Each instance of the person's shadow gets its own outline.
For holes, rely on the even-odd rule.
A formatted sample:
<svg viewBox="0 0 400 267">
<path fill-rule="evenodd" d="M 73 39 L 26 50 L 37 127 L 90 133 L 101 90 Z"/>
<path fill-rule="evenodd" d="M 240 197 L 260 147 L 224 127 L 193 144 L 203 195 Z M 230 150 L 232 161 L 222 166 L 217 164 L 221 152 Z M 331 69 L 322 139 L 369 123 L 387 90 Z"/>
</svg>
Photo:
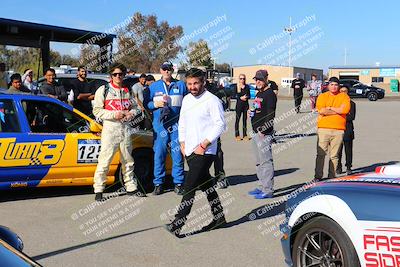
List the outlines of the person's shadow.
<svg viewBox="0 0 400 267">
<path fill-rule="evenodd" d="M 388 161 L 390 162 L 382 163 L 377 163 L 367 166 L 357 168 L 352 170 L 353 175 L 354 174 L 358 174 L 368 172 L 374 172 L 377 167 L 382 166 L 393 165 L 399 163 L 399 161 Z"/>
<path fill-rule="evenodd" d="M 218 229 L 229 228 L 248 222 L 257 220 L 264 219 L 275 216 L 281 214 L 285 211 L 286 204 L 285 200 L 280 199 L 278 200 L 261 206 L 252 210 L 245 215 L 238 219 L 233 221 L 228 222 L 224 225 L 219 227 Z M 278 189 L 274 191 L 274 198 L 282 196 L 287 195 L 299 188 L 305 185 L 307 183 L 303 183 L 292 185 Z M 180 236 L 181 238 L 195 235 L 206 232 L 205 230 L 194 231 Z"/>
<path fill-rule="evenodd" d="M 252 174 L 248 175 L 238 175 L 228 176 L 227 178 L 230 186 L 234 186 L 237 185 L 251 182 L 258 181 L 256 174 Z M 285 169 L 275 170 L 274 175 L 276 177 L 281 176 L 292 173 L 300 169 L 298 168 L 287 168 L 289 169 Z"/>
</svg>

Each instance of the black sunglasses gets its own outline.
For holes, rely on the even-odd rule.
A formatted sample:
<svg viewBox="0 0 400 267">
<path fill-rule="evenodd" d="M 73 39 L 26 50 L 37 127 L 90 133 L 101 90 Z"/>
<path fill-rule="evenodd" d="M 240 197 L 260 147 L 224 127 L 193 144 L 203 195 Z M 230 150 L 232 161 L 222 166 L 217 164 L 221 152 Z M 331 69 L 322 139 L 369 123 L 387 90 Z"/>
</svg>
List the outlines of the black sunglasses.
<svg viewBox="0 0 400 267">
<path fill-rule="evenodd" d="M 125 75 L 124 73 L 113 73 L 111 74 L 113 77 L 120 76 L 121 77 Z"/>
<path fill-rule="evenodd" d="M 241 80 L 246 80 L 246 78 L 238 78 Z"/>
<path fill-rule="evenodd" d="M 160 68 L 164 71 L 172 71 L 172 69 L 170 68 Z"/>
</svg>

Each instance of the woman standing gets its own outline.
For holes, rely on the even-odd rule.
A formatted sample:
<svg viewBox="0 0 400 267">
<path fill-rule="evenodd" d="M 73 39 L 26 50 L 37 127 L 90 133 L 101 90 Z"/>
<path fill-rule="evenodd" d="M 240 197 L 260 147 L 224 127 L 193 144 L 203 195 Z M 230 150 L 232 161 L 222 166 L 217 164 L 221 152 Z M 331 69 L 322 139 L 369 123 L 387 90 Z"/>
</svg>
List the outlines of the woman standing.
<svg viewBox="0 0 400 267">
<path fill-rule="evenodd" d="M 321 81 L 317 80 L 317 75 L 313 73 L 311 77 L 312 79 L 309 83 L 308 81 L 307 89 L 309 93 L 311 102 L 311 112 L 314 113 L 316 112 L 316 100 L 318 96 L 321 92 Z"/>
<path fill-rule="evenodd" d="M 236 97 L 237 101 L 236 106 L 236 114 L 235 129 L 235 133 L 236 141 L 238 141 L 242 140 L 240 136 L 239 129 L 239 124 L 240 118 L 242 115 L 243 119 L 243 140 L 250 140 L 247 136 L 247 112 L 249 108 L 249 105 L 248 100 L 250 97 L 250 88 L 246 83 L 246 77 L 244 74 L 240 74 L 239 77 L 239 83 L 237 84 Z"/>
<path fill-rule="evenodd" d="M 343 140 L 343 144 L 341 149 L 340 147 L 338 158 L 339 156 L 339 161 L 338 166 L 336 171 L 337 175 L 342 173 L 342 164 L 341 164 L 343 145 L 344 147 L 346 158 L 346 171 L 347 175 L 353 174 L 351 169 L 352 167 L 353 150 L 354 130 L 353 120 L 355 119 L 356 113 L 356 104 L 351 99 L 350 101 L 350 111 L 346 116 L 346 129 L 344 133 Z M 347 85 L 345 85 L 341 87 L 340 92 L 348 94 L 349 88 Z"/>
</svg>

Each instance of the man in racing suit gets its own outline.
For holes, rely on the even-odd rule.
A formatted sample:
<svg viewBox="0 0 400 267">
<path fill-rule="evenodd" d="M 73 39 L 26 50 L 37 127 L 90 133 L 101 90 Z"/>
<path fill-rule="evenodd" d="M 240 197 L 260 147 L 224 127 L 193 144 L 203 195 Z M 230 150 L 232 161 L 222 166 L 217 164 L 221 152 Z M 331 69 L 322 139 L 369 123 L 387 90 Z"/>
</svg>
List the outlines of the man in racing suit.
<svg viewBox="0 0 400 267">
<path fill-rule="evenodd" d="M 155 186 L 153 194 L 158 195 L 162 194 L 164 189 L 163 187 L 164 179 L 166 174 L 165 167 L 168 146 L 169 146 L 172 159 L 172 175 L 175 186 L 175 192 L 179 195 L 183 194 L 184 170 L 183 158 L 180 151 L 180 147 L 178 139 L 178 123 L 182 100 L 187 91 L 185 83 L 172 78 L 173 66 L 171 62 L 165 62 L 160 66 L 160 71 L 162 75 L 162 79 L 155 82 L 150 85 L 149 90 L 150 91 L 145 100 L 145 104 L 153 113 L 154 147 L 153 145 L 154 155 L 154 178 L 153 182 Z"/>
<path fill-rule="evenodd" d="M 138 107 L 128 88 L 123 87 L 122 83 L 126 72 L 126 67 L 118 63 L 113 63 L 110 67 L 111 82 L 98 88 L 95 94 L 93 109 L 93 113 L 95 117 L 103 121 L 103 127 L 101 135 L 101 149 L 98 160 L 98 163 L 94 177 L 94 184 L 95 200 L 98 201 L 102 200 L 102 194 L 105 188 L 106 179 L 109 169 L 110 164 L 114 156 L 118 149 L 120 150 L 120 157 L 122 172 L 126 189 L 128 195 L 134 195 L 139 193 L 137 186 L 133 181 L 133 175 L 134 161 L 131 155 L 132 149 L 132 129 L 129 125 L 129 121 L 139 112 Z"/>
</svg>

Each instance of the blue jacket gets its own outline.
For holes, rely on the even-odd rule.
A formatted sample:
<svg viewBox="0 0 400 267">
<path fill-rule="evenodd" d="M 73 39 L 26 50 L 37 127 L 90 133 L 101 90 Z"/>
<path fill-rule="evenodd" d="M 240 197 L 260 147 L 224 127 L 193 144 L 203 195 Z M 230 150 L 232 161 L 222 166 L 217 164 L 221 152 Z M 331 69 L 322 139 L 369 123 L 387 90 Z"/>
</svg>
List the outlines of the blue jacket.
<svg viewBox="0 0 400 267">
<path fill-rule="evenodd" d="M 154 105 L 154 100 L 162 100 L 163 94 L 167 94 L 169 97 L 168 105 L 171 111 L 169 118 L 166 124 L 171 125 L 178 122 L 181 107 L 183 98 L 187 93 L 186 86 L 184 82 L 173 79 L 168 87 L 162 79 L 151 84 L 149 88 L 149 94 L 146 95 L 144 100 L 145 104 L 149 109 L 153 111 L 153 124 L 160 125 L 160 118 L 161 108 L 156 108 Z"/>
</svg>

